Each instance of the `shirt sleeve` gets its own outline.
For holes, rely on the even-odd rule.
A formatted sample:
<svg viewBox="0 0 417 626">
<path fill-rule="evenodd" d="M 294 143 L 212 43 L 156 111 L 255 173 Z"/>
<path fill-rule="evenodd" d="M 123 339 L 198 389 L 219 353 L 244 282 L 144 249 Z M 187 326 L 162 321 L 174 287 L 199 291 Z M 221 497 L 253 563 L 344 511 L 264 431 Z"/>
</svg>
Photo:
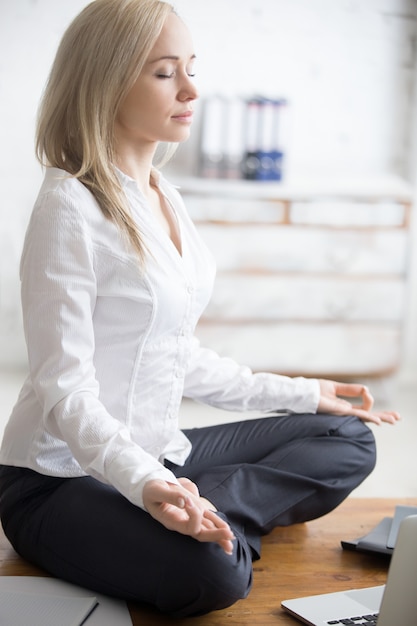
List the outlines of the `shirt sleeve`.
<svg viewBox="0 0 417 626">
<path fill-rule="evenodd" d="M 316 413 L 320 396 L 318 380 L 301 377 L 292 378 L 270 373 L 253 373 L 249 367 L 242 366 L 229 358 L 221 357 L 214 351 L 201 346 L 197 338 L 194 338 L 192 356 L 185 381 L 184 396 L 216 407 L 233 411 L 282 411 L 298 413 Z"/>
<path fill-rule="evenodd" d="M 69 195 L 56 191 L 42 196 L 39 204 L 35 208 L 27 233 L 21 265 L 22 299 L 25 335 L 27 344 L 31 381 L 43 412 L 44 427 L 49 434 L 67 444 L 73 456 L 85 473 L 113 486 L 134 504 L 144 508 L 142 493 L 144 485 L 148 480 L 156 478 L 176 483 L 176 478 L 172 473 L 131 439 L 128 428 L 108 412 L 100 400 L 99 386 L 95 373 L 94 361 L 95 341 L 93 320 L 97 291 L 97 284 L 94 266 L 94 252 L 89 226 Z"/>
</svg>

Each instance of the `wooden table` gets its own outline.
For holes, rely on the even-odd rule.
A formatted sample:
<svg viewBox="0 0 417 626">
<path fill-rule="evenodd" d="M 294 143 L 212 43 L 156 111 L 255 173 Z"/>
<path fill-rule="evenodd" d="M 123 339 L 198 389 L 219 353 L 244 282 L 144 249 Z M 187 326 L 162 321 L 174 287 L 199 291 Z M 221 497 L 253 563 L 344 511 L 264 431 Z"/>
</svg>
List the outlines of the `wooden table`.
<svg viewBox="0 0 417 626">
<path fill-rule="evenodd" d="M 280 607 L 281 600 L 299 596 L 385 584 L 389 560 L 385 557 L 350 552 L 340 549 L 340 539 L 353 539 L 367 533 L 385 516 L 392 516 L 396 505 L 401 504 L 417 506 L 417 498 L 399 499 L 372 499 L 350 498 L 333 512 L 322 518 L 308 523 L 277 529 L 263 540 L 262 559 L 254 563 L 254 586 L 248 598 L 238 602 L 230 608 L 201 617 L 178 620 L 169 619 L 148 608 L 137 605 L 129 605 L 133 626 L 230 626 L 295 626 L 298 622 L 283 612 Z M 27 563 L 16 554 L 2 533 L 0 539 L 0 575 L 46 575 L 43 571 Z"/>
</svg>

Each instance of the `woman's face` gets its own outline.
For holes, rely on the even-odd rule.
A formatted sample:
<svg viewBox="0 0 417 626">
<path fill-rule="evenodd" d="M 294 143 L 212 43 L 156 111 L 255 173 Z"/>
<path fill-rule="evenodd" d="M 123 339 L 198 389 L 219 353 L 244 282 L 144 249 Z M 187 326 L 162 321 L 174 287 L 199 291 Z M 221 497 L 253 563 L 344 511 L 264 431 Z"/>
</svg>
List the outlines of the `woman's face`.
<svg viewBox="0 0 417 626">
<path fill-rule="evenodd" d="M 116 136 L 119 141 L 127 142 L 139 148 L 160 142 L 181 142 L 188 138 L 192 119 L 192 105 L 198 94 L 193 81 L 193 66 L 195 57 L 190 33 L 185 25 L 173 12 L 167 18 L 160 34 L 139 77 L 119 108 L 116 118 Z"/>
</svg>

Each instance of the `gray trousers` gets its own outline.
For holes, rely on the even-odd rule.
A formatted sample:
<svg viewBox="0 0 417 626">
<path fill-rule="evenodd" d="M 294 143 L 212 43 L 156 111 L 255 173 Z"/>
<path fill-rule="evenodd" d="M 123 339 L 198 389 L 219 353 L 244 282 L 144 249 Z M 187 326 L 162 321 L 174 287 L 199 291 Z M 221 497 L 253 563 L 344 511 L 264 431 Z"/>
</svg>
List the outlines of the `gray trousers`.
<svg viewBox="0 0 417 626">
<path fill-rule="evenodd" d="M 159 610 L 177 617 L 202 614 L 229 606 L 249 593 L 252 580 L 252 560 L 260 557 L 260 538 L 274 527 L 307 521 L 325 514 L 335 508 L 373 469 L 375 462 L 375 444 L 371 430 L 356 418 L 319 415 L 284 415 L 184 431 L 193 443 L 193 449 L 184 467 L 166 463 L 176 475 L 188 477 L 198 485 L 201 495 L 212 501 L 221 517 L 229 522 L 236 536 L 233 555 L 228 557 L 216 543 L 203 543 L 166 529 L 148 514 L 129 502 L 113 488 L 88 477 L 70 479 L 45 476 L 24 468 L 0 467 L 0 515 L 6 535 L 18 553 L 55 576 L 98 592 L 155 606 Z"/>
</svg>

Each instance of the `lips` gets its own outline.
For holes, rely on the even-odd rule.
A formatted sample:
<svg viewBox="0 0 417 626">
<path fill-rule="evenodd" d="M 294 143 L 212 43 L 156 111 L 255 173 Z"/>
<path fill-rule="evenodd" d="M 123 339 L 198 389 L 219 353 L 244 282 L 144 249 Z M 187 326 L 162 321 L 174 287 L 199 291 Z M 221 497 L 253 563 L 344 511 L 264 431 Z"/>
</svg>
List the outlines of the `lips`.
<svg viewBox="0 0 417 626">
<path fill-rule="evenodd" d="M 182 121 L 190 123 L 192 120 L 193 115 L 193 111 L 191 111 L 187 110 L 179 114 L 172 116 L 172 118 L 178 121 Z"/>
</svg>

